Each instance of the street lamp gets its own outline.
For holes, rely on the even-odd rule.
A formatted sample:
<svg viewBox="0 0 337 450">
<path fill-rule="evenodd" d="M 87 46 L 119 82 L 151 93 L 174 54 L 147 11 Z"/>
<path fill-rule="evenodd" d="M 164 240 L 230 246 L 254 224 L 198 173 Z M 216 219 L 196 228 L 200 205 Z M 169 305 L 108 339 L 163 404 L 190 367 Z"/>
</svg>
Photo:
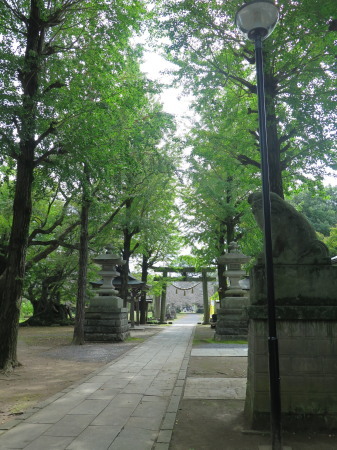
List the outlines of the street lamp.
<svg viewBox="0 0 337 450">
<path fill-rule="evenodd" d="M 261 159 L 262 191 L 264 220 L 264 244 L 266 275 L 266 280 L 268 311 L 268 333 L 269 372 L 272 450 L 281 450 L 282 446 L 281 439 L 281 411 L 280 388 L 278 342 L 276 329 L 274 276 L 271 231 L 271 210 L 268 155 L 264 83 L 262 41 L 270 35 L 278 21 L 279 13 L 277 8 L 271 0 L 254 0 L 244 5 L 236 12 L 235 23 L 244 36 L 253 41 L 255 46 L 259 123 L 259 132 Z"/>
</svg>

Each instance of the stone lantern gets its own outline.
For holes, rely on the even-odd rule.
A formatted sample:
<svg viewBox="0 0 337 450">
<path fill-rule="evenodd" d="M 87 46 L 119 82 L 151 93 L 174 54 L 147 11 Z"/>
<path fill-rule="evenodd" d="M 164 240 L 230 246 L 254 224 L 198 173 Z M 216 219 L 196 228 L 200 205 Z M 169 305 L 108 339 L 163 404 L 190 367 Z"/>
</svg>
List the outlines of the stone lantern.
<svg viewBox="0 0 337 450">
<path fill-rule="evenodd" d="M 239 297 L 246 296 L 247 294 L 240 285 L 240 282 L 246 274 L 246 271 L 242 270 L 242 265 L 248 262 L 251 258 L 239 252 L 238 244 L 235 242 L 231 242 L 229 246 L 230 252 L 222 256 L 218 259 L 220 263 L 226 265 L 226 269 L 224 273 L 229 279 L 230 283 L 226 291 L 225 297 L 233 297 L 237 296 Z"/>
<path fill-rule="evenodd" d="M 123 341 L 129 336 L 128 313 L 128 309 L 123 307 L 123 300 L 118 295 L 118 291 L 114 289 L 113 283 L 113 279 L 119 275 L 116 269 L 116 265 L 121 265 L 126 263 L 119 256 L 112 253 L 111 247 L 107 247 L 107 252 L 100 255 L 94 258 L 94 262 L 102 266 L 102 270 L 99 273 L 104 281 L 97 290 L 98 295 L 91 299 L 89 307 L 85 314 L 85 318 L 84 333 L 86 341 L 102 341 L 106 342 Z"/>
<path fill-rule="evenodd" d="M 226 269 L 224 275 L 229 278 L 229 285 L 225 293 L 225 297 L 220 300 L 220 308 L 217 313 L 217 317 L 215 337 L 216 340 L 229 339 L 247 339 L 248 325 L 245 309 L 248 305 L 248 295 L 247 290 L 242 289 L 240 282 L 246 273 L 242 268 L 242 265 L 249 261 L 250 258 L 239 251 L 237 243 L 233 242 L 229 246 L 230 252 L 218 258 L 219 263 L 225 265 Z"/>
</svg>

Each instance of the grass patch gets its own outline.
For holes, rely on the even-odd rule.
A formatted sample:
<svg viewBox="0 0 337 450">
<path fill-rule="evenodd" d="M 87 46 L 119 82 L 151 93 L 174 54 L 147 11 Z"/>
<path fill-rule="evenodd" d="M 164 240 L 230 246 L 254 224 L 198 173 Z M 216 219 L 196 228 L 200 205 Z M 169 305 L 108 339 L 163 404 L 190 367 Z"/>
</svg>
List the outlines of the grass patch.
<svg viewBox="0 0 337 450">
<path fill-rule="evenodd" d="M 33 394 L 34 395 L 20 397 L 20 398 L 10 409 L 10 415 L 20 415 L 33 404 L 31 403 L 35 401 L 38 399 L 38 396 Z"/>
<path fill-rule="evenodd" d="M 134 337 L 129 337 L 124 341 L 129 342 L 143 342 L 145 339 L 146 338 Z"/>
<path fill-rule="evenodd" d="M 30 346 L 70 345 L 72 340 L 73 334 L 73 327 L 66 327 L 68 328 L 60 327 L 26 327 L 22 328 L 19 328 L 19 341 L 23 342 Z"/>
<path fill-rule="evenodd" d="M 246 340 L 214 340 L 213 338 L 201 339 L 197 339 L 197 338 L 193 340 L 193 345 L 204 344 L 246 344 L 249 342 Z"/>
</svg>

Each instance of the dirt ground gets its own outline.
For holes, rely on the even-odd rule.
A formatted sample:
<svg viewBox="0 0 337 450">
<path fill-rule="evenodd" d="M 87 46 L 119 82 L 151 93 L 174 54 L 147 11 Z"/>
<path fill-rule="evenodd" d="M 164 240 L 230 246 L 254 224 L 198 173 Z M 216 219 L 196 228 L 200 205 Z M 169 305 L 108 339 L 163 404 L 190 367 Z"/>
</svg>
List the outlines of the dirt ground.
<svg viewBox="0 0 337 450">
<path fill-rule="evenodd" d="M 8 375 L 0 374 L 0 425 L 23 413 L 29 408 L 59 392 L 119 356 L 157 332 L 158 327 L 131 330 L 131 338 L 122 343 L 92 343 L 81 346 L 70 346 L 73 333 L 73 327 L 25 327 L 19 329 L 18 352 L 18 359 L 22 365 Z"/>
<path fill-rule="evenodd" d="M 245 422 L 244 413 L 244 400 L 226 399 L 193 399 L 183 398 L 179 406 L 169 450 L 256 450 L 260 448 L 270 448 L 271 439 L 268 430 L 270 423 L 266 424 L 266 433 L 250 430 Z M 247 371 L 247 357 L 201 357 L 191 356 L 188 363 L 187 377 L 215 378 L 245 378 Z M 309 432 L 283 432 L 283 445 L 294 450 L 337 450 L 337 438 L 336 433 L 325 433 L 319 434 L 313 430 Z M 209 340 L 215 332 L 206 326 L 197 326 L 195 334 L 194 348 L 220 348 L 222 344 L 216 343 L 210 345 Z"/>
</svg>

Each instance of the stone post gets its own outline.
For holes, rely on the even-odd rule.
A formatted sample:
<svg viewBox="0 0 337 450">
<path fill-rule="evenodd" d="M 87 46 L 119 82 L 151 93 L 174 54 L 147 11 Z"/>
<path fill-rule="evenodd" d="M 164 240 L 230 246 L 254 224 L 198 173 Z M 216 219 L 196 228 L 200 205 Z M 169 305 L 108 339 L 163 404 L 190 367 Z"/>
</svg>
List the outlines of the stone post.
<svg viewBox="0 0 337 450">
<path fill-rule="evenodd" d="M 160 318 L 161 304 L 161 296 L 159 295 L 155 295 L 154 302 L 154 319 L 158 320 Z"/>
<path fill-rule="evenodd" d="M 202 269 L 202 277 L 203 295 L 204 315 L 204 319 L 203 324 L 209 324 L 210 320 L 209 304 L 208 299 L 208 295 L 207 276 L 207 269 Z"/>
<path fill-rule="evenodd" d="M 163 283 L 161 298 L 161 304 L 160 319 L 160 323 L 164 323 L 166 319 L 166 297 L 167 283 L 166 279 L 168 274 L 168 270 L 164 270 L 163 275 L 164 282 Z"/>
</svg>

